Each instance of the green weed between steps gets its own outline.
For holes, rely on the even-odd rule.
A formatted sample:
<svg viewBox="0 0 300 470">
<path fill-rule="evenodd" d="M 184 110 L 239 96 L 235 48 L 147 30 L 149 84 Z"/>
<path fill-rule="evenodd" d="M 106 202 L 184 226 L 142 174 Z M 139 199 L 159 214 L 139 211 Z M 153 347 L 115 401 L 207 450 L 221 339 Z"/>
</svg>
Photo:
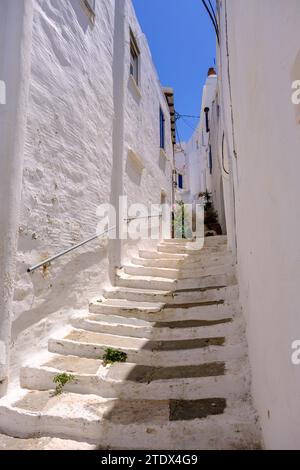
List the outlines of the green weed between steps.
<svg viewBox="0 0 300 470">
<path fill-rule="evenodd" d="M 56 375 L 53 379 L 53 383 L 56 384 L 55 392 L 54 395 L 57 395 L 55 396 L 62 394 L 63 390 L 65 386 L 66 385 L 75 381 L 75 377 L 72 375 L 65 373 L 64 373 Z"/>
<path fill-rule="evenodd" d="M 116 350 L 111 348 L 107 348 L 102 358 L 104 365 L 118 363 L 123 363 L 127 361 L 127 354 L 119 350 Z"/>
</svg>

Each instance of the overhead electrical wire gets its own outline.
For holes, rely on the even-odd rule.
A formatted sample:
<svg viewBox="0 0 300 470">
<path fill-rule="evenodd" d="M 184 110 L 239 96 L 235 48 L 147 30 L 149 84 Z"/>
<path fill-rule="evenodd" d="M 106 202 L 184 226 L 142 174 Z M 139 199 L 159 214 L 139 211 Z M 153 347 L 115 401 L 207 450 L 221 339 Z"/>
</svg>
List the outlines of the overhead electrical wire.
<svg viewBox="0 0 300 470">
<path fill-rule="evenodd" d="M 215 22 L 216 25 L 218 30 L 218 35 L 219 33 L 218 21 L 217 19 L 214 7 L 212 5 L 211 0 L 208 0 L 210 6 Z"/>
<path fill-rule="evenodd" d="M 196 129 L 189 124 L 184 117 L 183 119 L 182 117 L 182 121 L 186 124 L 185 125 L 195 132 Z"/>
<path fill-rule="evenodd" d="M 194 119 L 200 119 L 200 116 L 194 115 L 189 115 L 179 114 L 179 113 L 177 114 L 181 117 L 184 117 Z"/>
<path fill-rule="evenodd" d="M 206 0 L 202 0 L 202 2 L 206 10 L 207 11 L 212 22 L 216 33 L 218 44 L 220 44 L 220 41 L 219 30 L 216 16 L 210 0 L 208 0 L 209 2 L 210 8 L 206 2 Z M 211 11 L 210 9 L 211 8 Z"/>
</svg>

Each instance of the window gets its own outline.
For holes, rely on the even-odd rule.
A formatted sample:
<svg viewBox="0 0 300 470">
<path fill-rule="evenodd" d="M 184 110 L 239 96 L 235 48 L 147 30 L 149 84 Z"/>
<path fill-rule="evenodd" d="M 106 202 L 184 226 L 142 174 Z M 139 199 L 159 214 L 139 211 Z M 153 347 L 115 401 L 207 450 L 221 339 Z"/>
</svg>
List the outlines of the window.
<svg viewBox="0 0 300 470">
<path fill-rule="evenodd" d="M 131 30 L 130 31 L 130 73 L 131 77 L 135 80 L 136 84 L 139 85 L 139 60 L 140 52 L 135 38 Z"/>
<path fill-rule="evenodd" d="M 165 149 L 165 119 L 164 114 L 161 108 L 160 109 L 160 147 L 161 149 Z"/>
<path fill-rule="evenodd" d="M 179 189 L 183 189 L 183 175 L 179 174 L 178 175 L 178 185 Z"/>
<path fill-rule="evenodd" d="M 212 157 L 212 149 L 210 145 L 209 147 L 209 170 L 211 175 L 212 173 L 213 164 Z"/>
</svg>

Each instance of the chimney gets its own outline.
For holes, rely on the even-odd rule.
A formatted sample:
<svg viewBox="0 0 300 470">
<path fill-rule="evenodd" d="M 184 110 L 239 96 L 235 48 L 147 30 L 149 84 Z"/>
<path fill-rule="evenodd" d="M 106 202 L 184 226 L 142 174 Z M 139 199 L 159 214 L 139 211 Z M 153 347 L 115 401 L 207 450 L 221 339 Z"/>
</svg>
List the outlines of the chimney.
<svg viewBox="0 0 300 470">
<path fill-rule="evenodd" d="M 208 73 L 208 77 L 212 76 L 216 76 L 217 74 L 214 68 L 215 67 L 211 67 L 210 69 L 209 67 Z"/>
</svg>

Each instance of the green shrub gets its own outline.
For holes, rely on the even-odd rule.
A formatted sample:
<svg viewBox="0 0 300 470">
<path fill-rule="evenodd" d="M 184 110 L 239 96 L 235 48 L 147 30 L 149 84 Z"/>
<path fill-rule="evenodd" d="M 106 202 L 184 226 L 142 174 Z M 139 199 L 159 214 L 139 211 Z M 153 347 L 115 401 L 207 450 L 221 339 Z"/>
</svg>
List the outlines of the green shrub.
<svg viewBox="0 0 300 470">
<path fill-rule="evenodd" d="M 56 384 L 55 393 L 55 395 L 60 395 L 63 391 L 64 386 L 69 383 L 71 383 L 75 381 L 75 377 L 66 373 L 62 373 L 57 375 L 56 375 L 53 380 L 53 383 Z"/>
<path fill-rule="evenodd" d="M 114 348 L 107 348 L 105 351 L 105 352 L 102 359 L 105 365 L 110 364 L 119 363 L 123 363 L 127 361 L 127 354 L 122 351 L 113 349 Z"/>
</svg>

